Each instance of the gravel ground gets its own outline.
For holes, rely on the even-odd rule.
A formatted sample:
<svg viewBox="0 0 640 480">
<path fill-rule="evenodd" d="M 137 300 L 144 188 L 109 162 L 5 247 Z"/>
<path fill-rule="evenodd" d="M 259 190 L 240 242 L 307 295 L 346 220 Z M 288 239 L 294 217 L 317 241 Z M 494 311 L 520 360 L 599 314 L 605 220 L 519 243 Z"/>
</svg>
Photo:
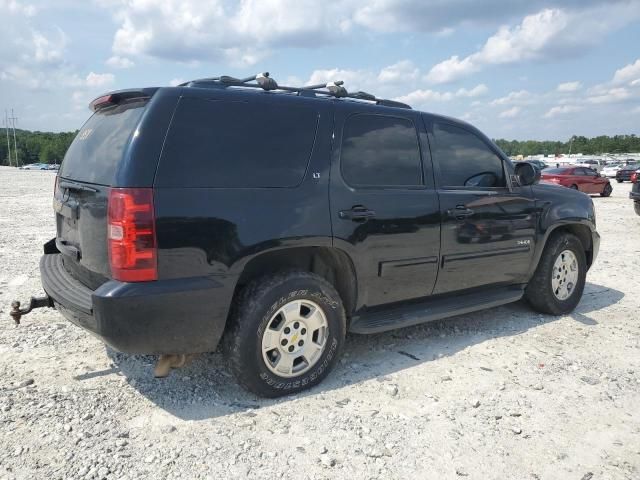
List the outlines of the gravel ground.
<svg viewBox="0 0 640 480">
<path fill-rule="evenodd" d="M 594 197 L 602 241 L 600 256 L 589 275 L 584 297 L 574 313 L 563 317 L 538 315 L 521 303 L 377 336 L 348 336 L 344 360 L 321 386 L 304 394 L 268 401 L 250 395 L 235 384 L 219 353 L 203 355 L 162 381 L 152 378 L 154 357 L 124 355 L 106 349 L 98 340 L 67 322 L 56 311 L 42 308 L 24 318 L 22 326 L 14 327 L 8 315 L 11 300 L 41 294 L 37 267 L 42 243 L 55 235 L 51 203 L 54 176 L 51 172 L 19 171 L 0 166 L 0 383 L 0 479 L 306 478 L 535 479 L 640 479 L 640 330 L 638 323 L 640 276 L 640 222 L 628 198 L 629 184 L 615 184 L 612 198 Z"/>
</svg>

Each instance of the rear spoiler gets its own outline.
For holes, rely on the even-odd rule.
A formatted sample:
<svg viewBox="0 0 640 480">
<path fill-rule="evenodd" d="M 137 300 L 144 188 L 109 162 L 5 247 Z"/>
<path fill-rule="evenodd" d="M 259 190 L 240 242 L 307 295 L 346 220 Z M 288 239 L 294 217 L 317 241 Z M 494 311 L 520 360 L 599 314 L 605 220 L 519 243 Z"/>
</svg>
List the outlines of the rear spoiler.
<svg viewBox="0 0 640 480">
<path fill-rule="evenodd" d="M 142 100 L 151 98 L 158 89 L 158 87 L 153 88 L 133 89 L 114 91 L 96 98 L 89 105 L 89 109 L 94 112 L 102 108 L 118 104 L 129 100 L 138 99 Z"/>
</svg>

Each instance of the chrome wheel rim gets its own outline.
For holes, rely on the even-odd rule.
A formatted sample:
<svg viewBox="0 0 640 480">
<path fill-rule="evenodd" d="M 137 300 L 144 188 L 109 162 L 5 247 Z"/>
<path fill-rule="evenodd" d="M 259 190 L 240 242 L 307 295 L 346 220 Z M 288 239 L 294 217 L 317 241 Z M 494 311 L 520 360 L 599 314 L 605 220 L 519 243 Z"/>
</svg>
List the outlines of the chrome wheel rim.
<svg viewBox="0 0 640 480">
<path fill-rule="evenodd" d="M 273 373 L 281 377 L 292 377 L 301 375 L 313 367 L 320 359 L 326 345 L 329 331 L 326 315 L 320 306 L 314 302 L 307 300 L 294 300 L 281 307 L 269 320 L 262 336 L 262 355 L 266 366 Z"/>
<path fill-rule="evenodd" d="M 554 263 L 551 282 L 553 292 L 556 298 L 560 300 L 567 300 L 573 293 L 578 280 L 579 270 L 577 258 L 575 254 L 570 250 L 564 250 L 559 255 Z"/>
</svg>

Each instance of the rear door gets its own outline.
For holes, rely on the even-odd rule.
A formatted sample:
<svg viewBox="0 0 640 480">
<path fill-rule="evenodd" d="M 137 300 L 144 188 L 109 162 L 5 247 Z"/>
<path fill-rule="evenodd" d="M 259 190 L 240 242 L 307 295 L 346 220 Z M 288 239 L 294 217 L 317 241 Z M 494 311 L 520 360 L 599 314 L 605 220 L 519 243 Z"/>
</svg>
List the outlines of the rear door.
<svg viewBox="0 0 640 480">
<path fill-rule="evenodd" d="M 522 187 L 510 184 L 511 167 L 496 148 L 483 136 L 474 130 L 442 120 L 434 119 L 424 115 L 429 133 L 440 203 L 441 227 L 441 260 L 437 283 L 434 293 L 438 294 L 498 284 L 516 284 L 526 282 L 534 248 L 536 215 L 530 187 Z"/>
<path fill-rule="evenodd" d="M 334 146 L 331 173 L 330 198 L 331 218 L 335 246 L 346 251 L 354 261 L 358 280 L 358 307 L 373 306 L 431 295 L 435 283 L 438 267 L 440 226 L 438 199 L 434 190 L 427 139 L 418 114 L 411 110 L 386 110 L 383 115 L 379 107 L 336 101 Z"/>
<path fill-rule="evenodd" d="M 54 197 L 57 231 L 56 244 L 63 256 L 65 267 L 84 283 L 94 288 L 101 284 L 110 274 L 107 245 L 107 209 L 108 189 L 113 184 L 120 164 L 124 161 L 128 146 L 137 133 L 137 129 L 147 104 L 147 99 L 134 99 L 123 103 L 99 109 L 83 126 L 67 151 L 58 175 Z"/>
</svg>

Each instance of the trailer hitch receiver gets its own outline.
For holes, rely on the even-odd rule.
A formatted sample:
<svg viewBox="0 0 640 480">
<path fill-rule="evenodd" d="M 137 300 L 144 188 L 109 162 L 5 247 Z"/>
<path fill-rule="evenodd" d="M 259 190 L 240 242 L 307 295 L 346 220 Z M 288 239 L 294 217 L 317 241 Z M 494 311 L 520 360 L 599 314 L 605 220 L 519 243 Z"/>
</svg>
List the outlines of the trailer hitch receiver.
<svg viewBox="0 0 640 480">
<path fill-rule="evenodd" d="M 25 308 L 20 309 L 21 301 L 13 301 L 11 304 L 11 308 L 10 315 L 13 319 L 16 325 L 20 324 L 21 317 L 29 313 L 36 308 L 53 307 L 53 302 L 49 296 L 45 295 L 44 297 L 30 297 L 29 305 Z"/>
</svg>

